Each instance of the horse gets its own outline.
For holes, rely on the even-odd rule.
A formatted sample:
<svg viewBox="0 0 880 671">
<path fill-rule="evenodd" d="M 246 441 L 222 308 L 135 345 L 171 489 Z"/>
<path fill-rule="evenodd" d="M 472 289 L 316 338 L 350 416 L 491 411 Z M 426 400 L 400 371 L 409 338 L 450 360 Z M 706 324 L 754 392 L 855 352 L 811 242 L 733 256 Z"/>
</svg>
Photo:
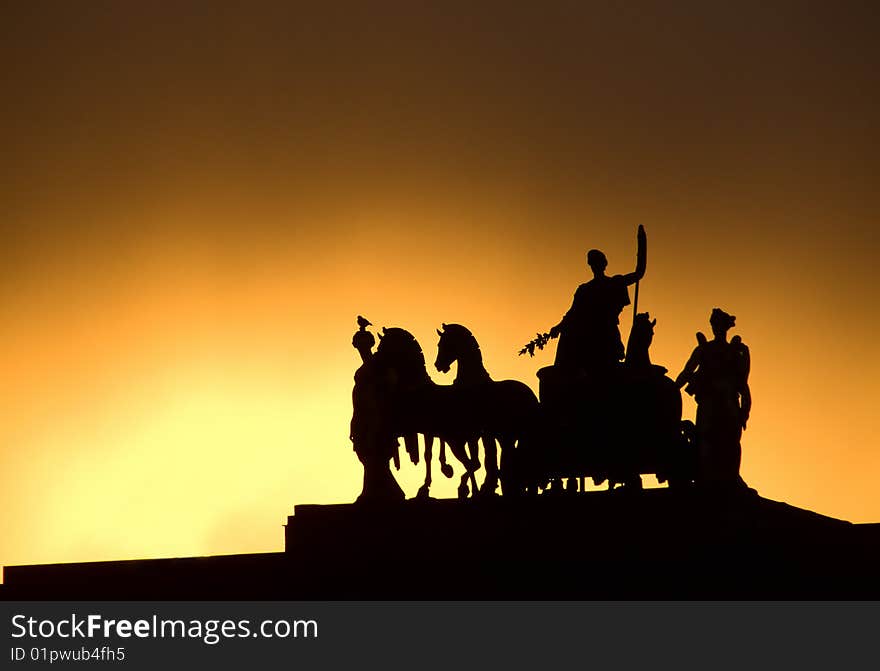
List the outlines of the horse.
<svg viewBox="0 0 880 671">
<path fill-rule="evenodd" d="M 496 439 L 501 449 L 501 483 L 503 492 L 506 484 L 512 489 L 519 489 L 512 486 L 515 478 L 512 455 L 518 444 L 533 439 L 538 428 L 539 402 L 533 391 L 524 383 L 514 380 L 494 381 L 484 366 L 479 344 L 469 329 L 459 324 L 444 324 L 436 331 L 440 337 L 435 367 L 440 373 L 448 373 L 453 363 L 458 362 L 457 372 L 452 386 L 461 392 L 471 410 L 475 413 L 480 435 L 483 440 L 485 455 L 486 475 L 481 492 L 492 495 L 498 485 L 498 468 L 496 450 Z"/>
<path fill-rule="evenodd" d="M 374 359 L 378 370 L 382 371 L 390 434 L 403 436 L 412 460 L 417 463 L 417 457 L 415 436 L 419 433 L 425 435 L 425 451 L 426 473 L 425 481 L 417 496 L 427 498 L 431 482 L 432 448 L 434 437 L 440 437 L 441 469 L 447 477 L 451 476 L 451 469 L 445 461 L 445 448 L 446 444 L 465 469 L 458 488 L 459 498 L 466 498 L 470 492 L 477 493 L 475 472 L 480 465 L 477 455 L 477 434 L 474 414 L 463 395 L 451 386 L 435 384 L 428 374 L 423 353 L 416 339 L 407 330 L 394 327 L 383 328 L 379 336 L 379 344 Z"/>
</svg>

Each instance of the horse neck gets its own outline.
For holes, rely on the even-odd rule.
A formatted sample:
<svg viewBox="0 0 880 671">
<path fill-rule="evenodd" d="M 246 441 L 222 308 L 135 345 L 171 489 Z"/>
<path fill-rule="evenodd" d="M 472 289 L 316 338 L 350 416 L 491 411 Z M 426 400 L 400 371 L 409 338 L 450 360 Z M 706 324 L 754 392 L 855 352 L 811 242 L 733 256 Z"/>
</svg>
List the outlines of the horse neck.
<svg viewBox="0 0 880 671">
<path fill-rule="evenodd" d="M 457 374 L 454 383 L 459 384 L 469 384 L 486 382 L 492 379 L 483 364 L 481 351 L 478 346 L 468 348 L 459 354 Z"/>
<path fill-rule="evenodd" d="M 394 369 L 400 377 L 401 381 L 405 387 L 413 387 L 431 383 L 431 379 L 427 371 L 426 365 L 423 356 L 417 352 L 402 351 L 402 352 L 386 353 L 387 358 L 381 360 L 386 369 Z"/>
</svg>

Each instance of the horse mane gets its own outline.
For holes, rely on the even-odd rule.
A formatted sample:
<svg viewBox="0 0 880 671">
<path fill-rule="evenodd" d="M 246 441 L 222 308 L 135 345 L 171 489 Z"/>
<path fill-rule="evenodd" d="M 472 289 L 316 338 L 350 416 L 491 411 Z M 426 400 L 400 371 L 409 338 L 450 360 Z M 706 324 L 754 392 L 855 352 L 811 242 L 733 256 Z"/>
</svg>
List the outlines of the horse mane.
<svg viewBox="0 0 880 671">
<path fill-rule="evenodd" d="M 398 327 L 382 328 L 379 339 L 379 345 L 376 352 L 377 359 L 385 366 L 396 368 L 405 368 L 407 372 L 418 372 L 419 381 L 430 381 L 423 352 L 417 340 L 410 332 Z"/>
<path fill-rule="evenodd" d="M 466 327 L 460 324 L 456 324 L 444 324 L 443 329 L 444 333 L 463 340 L 476 349 L 479 350 L 480 348 L 479 344 L 472 332 Z"/>
<path fill-rule="evenodd" d="M 379 348 L 385 347 L 387 349 L 390 345 L 399 346 L 408 346 L 417 348 L 422 351 L 415 337 L 408 331 L 399 327 L 383 327 L 381 331 Z"/>
</svg>

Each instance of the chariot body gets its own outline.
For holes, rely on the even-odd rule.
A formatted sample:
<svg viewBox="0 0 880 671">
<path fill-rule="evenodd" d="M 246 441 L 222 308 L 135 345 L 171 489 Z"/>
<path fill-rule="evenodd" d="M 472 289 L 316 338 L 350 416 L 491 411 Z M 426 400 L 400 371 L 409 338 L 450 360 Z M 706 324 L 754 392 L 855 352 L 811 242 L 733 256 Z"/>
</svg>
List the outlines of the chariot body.
<svg viewBox="0 0 880 671">
<path fill-rule="evenodd" d="M 596 485 L 608 481 L 610 488 L 619 483 L 631 487 L 641 487 L 641 475 L 656 475 L 659 481 L 678 486 L 692 482 L 695 471 L 695 457 L 693 423 L 682 420 L 681 392 L 663 367 L 651 364 L 646 352 L 655 326 L 646 313 L 637 316 L 628 344 L 626 361 L 593 374 L 584 372 L 574 373 L 556 366 L 544 367 L 538 371 L 540 408 L 540 420 L 533 438 L 526 438 L 517 445 L 510 472 L 502 472 L 502 487 L 516 491 L 538 490 L 555 481 L 568 480 L 568 488 L 583 489 L 585 478 L 592 478 Z"/>
</svg>

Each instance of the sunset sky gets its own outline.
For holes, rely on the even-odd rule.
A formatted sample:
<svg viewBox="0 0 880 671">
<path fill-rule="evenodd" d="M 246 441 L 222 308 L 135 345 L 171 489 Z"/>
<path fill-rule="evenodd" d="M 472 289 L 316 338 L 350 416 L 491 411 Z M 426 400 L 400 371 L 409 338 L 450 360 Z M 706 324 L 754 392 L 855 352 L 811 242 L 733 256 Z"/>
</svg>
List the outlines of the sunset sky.
<svg viewBox="0 0 880 671">
<path fill-rule="evenodd" d="M 515 355 L 525 342 L 557 322 L 588 275 L 584 253 L 594 246 L 607 253 L 610 274 L 634 269 L 637 225 L 647 228 L 650 255 L 638 305 L 658 320 L 651 358 L 677 374 L 716 305 L 737 316 L 737 332 L 751 348 L 753 413 L 743 440 L 743 477 L 764 496 L 855 522 L 880 522 L 880 454 L 875 421 L 880 393 L 880 302 L 875 284 L 880 216 L 880 59 L 878 10 L 870 2 L 693 2 L 670 3 L 478 3 L 269 3 L 30 2 L 4 9 L 0 25 L 4 102 L 0 115 L 0 232 L 4 257 L 0 273 L 0 565 L 269 551 L 283 548 L 282 525 L 296 503 L 352 502 L 360 490 L 361 469 L 348 440 L 352 378 L 360 359 L 350 343 L 357 315 L 412 331 L 432 363 L 440 322 L 459 322 L 474 331 L 493 377 L 519 379 L 537 388 L 536 369 L 552 362 L 556 344 L 532 359 Z M 405 466 L 398 479 L 412 496 L 422 479 L 422 467 Z M 439 478 L 434 494 L 452 497 L 455 483 Z"/>
</svg>

